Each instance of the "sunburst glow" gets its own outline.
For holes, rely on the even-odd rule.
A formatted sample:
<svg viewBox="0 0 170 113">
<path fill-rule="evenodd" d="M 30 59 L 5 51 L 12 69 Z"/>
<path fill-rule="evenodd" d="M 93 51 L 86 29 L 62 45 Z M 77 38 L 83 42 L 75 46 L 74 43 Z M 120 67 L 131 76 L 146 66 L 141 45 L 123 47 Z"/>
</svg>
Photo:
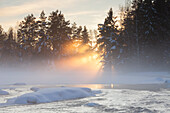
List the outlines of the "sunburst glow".
<svg viewBox="0 0 170 113">
<path fill-rule="evenodd" d="M 83 46 L 80 44 L 81 42 L 76 41 L 75 44 L 71 45 L 66 48 L 65 47 L 65 52 L 68 53 L 68 51 L 72 51 L 72 55 L 73 54 L 71 57 L 66 57 L 62 59 L 58 60 L 60 61 L 57 60 L 55 64 L 57 69 L 62 70 L 69 72 L 73 72 L 71 71 L 80 72 L 80 71 L 87 74 L 83 74 L 89 79 L 93 79 L 97 74 L 100 70 L 102 65 L 100 62 L 99 54 L 96 54 L 98 53 L 93 51 L 89 51 L 89 46 L 87 45 L 83 45 Z M 74 54 L 75 52 L 76 54 L 75 56 Z"/>
</svg>

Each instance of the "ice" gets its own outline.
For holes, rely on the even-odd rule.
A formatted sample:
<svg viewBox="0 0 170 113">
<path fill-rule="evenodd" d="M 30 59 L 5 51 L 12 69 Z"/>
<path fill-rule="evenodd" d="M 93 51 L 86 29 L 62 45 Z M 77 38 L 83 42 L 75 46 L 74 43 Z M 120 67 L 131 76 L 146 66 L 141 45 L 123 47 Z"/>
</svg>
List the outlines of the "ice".
<svg viewBox="0 0 170 113">
<path fill-rule="evenodd" d="M 6 91 L 4 91 L 0 89 L 0 95 L 8 95 L 10 94 Z"/>
<path fill-rule="evenodd" d="M 85 88 L 69 87 L 60 87 L 56 88 L 46 88 L 37 90 L 36 92 L 28 93 L 22 95 L 14 98 L 8 99 L 7 104 L 31 104 L 46 103 L 58 101 L 64 100 L 75 99 L 88 97 L 92 96 L 96 96 L 95 95 L 91 89 L 89 88 Z"/>
</svg>

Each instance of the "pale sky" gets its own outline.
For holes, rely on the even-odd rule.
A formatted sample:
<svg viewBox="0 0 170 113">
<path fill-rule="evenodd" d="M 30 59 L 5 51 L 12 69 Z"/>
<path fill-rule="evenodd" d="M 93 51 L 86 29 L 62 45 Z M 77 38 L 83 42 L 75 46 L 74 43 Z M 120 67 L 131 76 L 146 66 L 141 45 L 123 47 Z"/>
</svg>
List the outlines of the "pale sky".
<svg viewBox="0 0 170 113">
<path fill-rule="evenodd" d="M 0 0 L 0 24 L 5 29 L 3 30 L 7 31 L 9 27 L 15 27 L 17 21 L 19 22 L 23 20 L 25 16 L 32 13 L 38 18 L 42 10 L 44 10 L 47 16 L 53 11 L 57 10 L 57 9 L 61 11 L 65 16 L 66 20 L 70 20 L 71 23 L 76 22 L 78 26 L 79 25 L 83 25 L 82 26 L 86 25 L 89 29 L 95 29 L 97 28 L 97 24 L 102 23 L 103 23 L 104 19 L 107 15 L 107 13 L 111 7 L 113 8 L 115 15 L 117 15 L 119 10 L 119 6 L 125 4 L 125 0 Z"/>
</svg>

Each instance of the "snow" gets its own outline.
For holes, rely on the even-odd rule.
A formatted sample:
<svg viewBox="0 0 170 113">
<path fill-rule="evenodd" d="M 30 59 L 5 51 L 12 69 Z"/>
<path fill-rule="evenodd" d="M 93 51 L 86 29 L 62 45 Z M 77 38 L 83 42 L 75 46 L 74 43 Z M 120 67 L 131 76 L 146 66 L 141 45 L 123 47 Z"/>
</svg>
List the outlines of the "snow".
<svg viewBox="0 0 170 113">
<path fill-rule="evenodd" d="M 39 54 L 41 51 L 41 45 L 38 49 Z"/>
<path fill-rule="evenodd" d="M 12 104 L 8 103 L 5 103 L 7 99 L 17 97 L 17 99 L 21 95 L 31 93 L 30 88 L 39 88 L 38 92 L 42 90 L 44 87 L 44 90 L 51 89 L 51 87 L 56 87 L 53 89 L 63 89 L 63 92 L 60 91 L 61 95 L 64 91 L 65 92 L 69 95 L 67 91 L 62 88 L 71 88 L 66 84 L 62 84 L 62 87 L 55 86 L 43 85 L 37 84 L 39 85 L 27 85 L 23 87 L 24 86 L 17 86 L 15 90 L 10 91 L 9 88 L 11 87 L 10 85 L 6 86 L 5 91 L 9 91 L 11 95 L 8 95 L 0 96 L 0 113 L 50 113 L 60 113 L 61 111 L 67 113 L 69 112 L 74 113 L 80 112 L 83 113 L 92 113 L 90 112 L 99 113 L 109 113 L 120 112 L 127 113 L 132 112 L 137 113 L 142 112 L 157 113 L 169 113 L 170 108 L 169 107 L 170 97 L 169 99 L 170 94 L 170 90 L 166 89 L 164 89 L 153 91 L 152 90 L 153 87 L 158 87 L 154 85 L 156 84 L 152 84 L 151 90 L 140 89 L 141 85 L 130 85 L 136 87 L 137 90 L 134 89 L 129 87 L 130 88 L 121 88 L 122 85 L 119 85 L 120 88 L 116 88 L 116 84 L 114 85 L 113 83 L 113 89 L 109 87 L 104 84 L 91 84 L 91 86 L 83 84 L 82 86 L 78 86 L 72 85 L 75 87 L 90 87 L 96 89 L 95 94 L 97 95 L 91 97 L 79 99 L 75 98 L 70 100 L 53 102 L 48 103 L 40 104 L 29 105 L 32 103 L 27 103 L 28 105 L 20 104 L 17 105 L 16 103 Z M 90 90 L 89 88 L 83 88 L 83 90 L 92 92 L 92 94 L 94 94 L 94 90 Z M 29 99 L 28 102 L 31 101 L 36 104 L 36 98 Z M 144 87 L 148 88 L 148 85 L 144 85 Z M 50 94 L 49 97 L 54 98 Z M 126 84 L 122 86 L 127 86 L 127 84 Z M 3 87 L 4 90 L 4 86 L 0 86 Z M 100 93 L 96 94 L 98 92 Z M 40 94 L 43 95 L 45 94 Z"/>
<path fill-rule="evenodd" d="M 26 83 L 15 83 L 12 85 L 26 85 Z"/>
<path fill-rule="evenodd" d="M 46 88 L 37 90 L 36 92 L 28 93 L 22 95 L 14 98 L 8 99 L 7 104 L 31 104 L 46 103 L 58 101 L 65 100 L 75 99 L 88 97 L 92 96 L 96 96 L 95 95 L 91 89 L 89 88 L 85 88 L 69 87 L 60 87 L 56 88 Z"/>
<path fill-rule="evenodd" d="M 117 42 L 115 40 L 111 40 L 111 43 Z"/>
<path fill-rule="evenodd" d="M 114 46 L 110 49 L 116 49 L 116 46 Z"/>
<path fill-rule="evenodd" d="M 6 91 L 4 91 L 0 89 L 0 95 L 8 95 L 10 94 Z"/>
<path fill-rule="evenodd" d="M 95 94 L 99 94 L 103 92 L 100 90 L 93 90 L 94 95 Z"/>
<path fill-rule="evenodd" d="M 85 106 L 92 107 L 99 106 L 99 104 L 95 103 L 88 103 L 86 104 L 85 105 Z"/>
</svg>

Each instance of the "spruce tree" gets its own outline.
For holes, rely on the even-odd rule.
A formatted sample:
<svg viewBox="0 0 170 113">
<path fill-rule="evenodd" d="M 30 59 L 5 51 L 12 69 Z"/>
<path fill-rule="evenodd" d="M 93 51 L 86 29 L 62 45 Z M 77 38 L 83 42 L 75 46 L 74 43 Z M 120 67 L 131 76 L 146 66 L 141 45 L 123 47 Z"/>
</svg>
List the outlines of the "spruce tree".
<svg viewBox="0 0 170 113">
<path fill-rule="evenodd" d="M 113 17 L 113 13 L 112 8 L 109 10 L 108 17 L 105 19 L 104 24 L 99 24 L 99 28 L 98 28 L 100 33 L 97 41 L 98 51 L 103 51 L 102 55 L 103 59 L 104 70 L 110 72 L 111 72 L 113 66 L 115 66 L 121 62 L 119 62 L 120 54 L 120 49 L 118 32 L 119 32 L 117 28 L 118 26 L 116 24 L 116 17 Z"/>
<path fill-rule="evenodd" d="M 49 20 L 50 25 L 49 26 L 50 35 L 52 38 L 53 50 L 53 54 L 54 56 L 58 56 L 59 59 L 61 56 L 65 56 L 66 54 L 63 52 L 65 48 L 69 47 L 67 46 L 69 45 L 65 44 L 71 40 L 70 33 L 71 35 L 71 28 L 69 27 L 70 23 L 69 21 L 66 21 L 63 14 L 57 10 L 58 11 L 53 11 L 50 15 L 48 20 Z"/>
<path fill-rule="evenodd" d="M 36 52 L 37 52 L 36 54 L 38 55 L 38 59 L 48 59 L 46 58 L 50 59 L 51 49 L 52 45 L 51 42 L 51 38 L 49 32 L 49 26 L 47 20 L 46 21 L 47 17 L 45 15 L 44 11 L 42 11 L 39 18 L 39 19 L 41 19 L 36 22 L 38 26 L 38 32 L 37 30 L 38 36 L 38 38 L 36 44 Z"/>
<path fill-rule="evenodd" d="M 33 14 L 31 14 L 24 18 L 24 22 L 23 20 L 19 25 L 19 29 L 17 31 L 17 35 L 19 47 L 18 46 L 19 50 L 19 53 L 20 61 L 23 61 L 24 59 L 24 58 L 28 60 L 31 60 L 35 52 L 36 42 L 38 33 L 37 35 L 37 32 L 38 26 L 35 20 L 36 20 L 36 19 Z"/>
<path fill-rule="evenodd" d="M 3 56 L 3 52 L 5 48 L 4 45 L 5 40 L 7 37 L 6 33 L 4 32 L 2 26 L 0 24 L 0 62 L 1 64 L 0 65 L 4 65 L 2 64 L 4 63 L 2 58 Z"/>
<path fill-rule="evenodd" d="M 16 53 L 16 45 L 17 45 L 15 40 L 14 37 L 14 33 L 13 28 L 9 28 L 7 36 L 7 38 L 4 42 L 4 46 L 3 55 L 5 57 L 6 61 L 6 63 L 10 63 L 10 65 L 15 64 L 17 59 L 16 58 L 17 54 Z"/>
<path fill-rule="evenodd" d="M 83 46 L 84 44 L 88 44 L 89 40 L 89 34 L 85 25 L 84 28 L 82 32 L 82 42 Z"/>
</svg>

